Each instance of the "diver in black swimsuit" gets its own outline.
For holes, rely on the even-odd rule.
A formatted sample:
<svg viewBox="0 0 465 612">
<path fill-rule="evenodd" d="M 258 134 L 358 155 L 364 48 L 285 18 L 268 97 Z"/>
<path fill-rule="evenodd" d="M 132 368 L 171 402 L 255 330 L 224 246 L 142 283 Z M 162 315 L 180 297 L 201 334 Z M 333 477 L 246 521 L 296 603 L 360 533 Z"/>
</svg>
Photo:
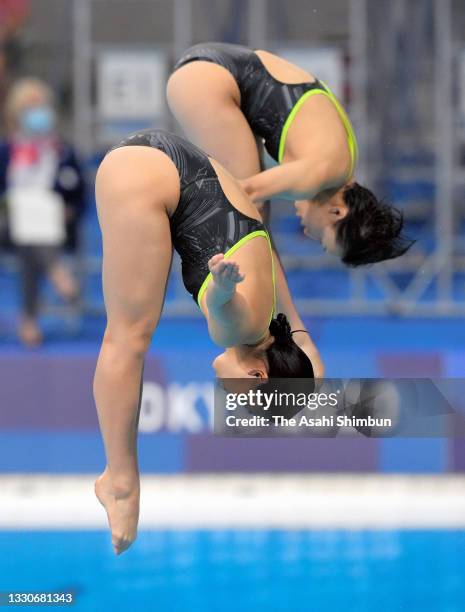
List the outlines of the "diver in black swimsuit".
<svg viewBox="0 0 465 612">
<path fill-rule="evenodd" d="M 181 195 L 175 211 L 170 220 L 171 234 L 174 247 L 181 257 L 183 282 L 187 290 L 199 305 L 211 277 L 209 273 L 208 262 L 215 254 L 222 253 L 227 257 L 248 240 L 260 235 L 270 240 L 268 234 L 261 222 L 245 215 L 235 208 L 225 196 L 214 170 L 206 155 L 196 146 L 180 137 L 162 130 L 152 130 L 148 129 L 130 135 L 112 149 L 128 146 L 148 146 L 164 152 L 174 162 L 179 173 Z"/>
<path fill-rule="evenodd" d="M 407 251 L 414 242 L 402 235 L 403 219 L 401 211 L 377 198 L 370 190 L 356 182 L 357 142 L 349 117 L 327 85 L 308 72 L 267 51 L 232 44 L 209 42 L 195 45 L 184 52 L 176 64 L 167 85 L 167 95 L 170 108 L 192 141 L 206 150 L 238 179 L 254 203 L 261 206 L 271 198 L 290 199 L 294 202 L 306 235 L 318 241 L 326 251 L 339 257 L 348 266 L 358 266 L 398 257 Z M 268 155 L 262 155 L 263 144 Z"/>
<path fill-rule="evenodd" d="M 184 53 L 175 65 L 174 70 L 194 61 L 207 61 L 224 67 L 231 73 L 238 85 L 241 95 L 241 108 L 253 132 L 264 140 L 265 147 L 271 157 L 278 162 L 282 161 L 284 145 L 283 131 L 287 121 L 297 105 L 309 96 L 309 92 L 325 94 L 333 99 L 333 95 L 327 86 L 318 80 L 296 84 L 288 84 L 280 82 L 269 73 L 254 50 L 243 46 L 224 43 L 206 43 L 193 46 Z M 353 160 L 355 166 L 357 146 L 354 134 L 347 117 L 348 137 L 351 143 Z M 346 116 L 341 108 L 341 116 Z"/>
<path fill-rule="evenodd" d="M 289 323 L 282 313 L 273 318 L 275 298 L 273 259 L 268 235 L 261 224 L 257 211 L 237 182 L 217 162 L 183 139 L 159 130 L 148 130 L 131 135 L 109 152 L 100 165 L 96 179 L 96 201 L 103 241 L 103 284 L 107 321 L 94 380 L 94 393 L 108 465 L 95 484 L 96 495 L 107 511 L 115 552 L 119 554 L 129 547 L 136 537 L 139 512 L 140 484 L 137 454 L 137 436 L 143 363 L 162 310 L 173 245 L 181 255 L 185 286 L 196 300 L 207 321 L 209 334 L 214 342 L 226 349 L 213 363 L 218 378 L 313 378 L 312 360 L 294 341 Z"/>
</svg>

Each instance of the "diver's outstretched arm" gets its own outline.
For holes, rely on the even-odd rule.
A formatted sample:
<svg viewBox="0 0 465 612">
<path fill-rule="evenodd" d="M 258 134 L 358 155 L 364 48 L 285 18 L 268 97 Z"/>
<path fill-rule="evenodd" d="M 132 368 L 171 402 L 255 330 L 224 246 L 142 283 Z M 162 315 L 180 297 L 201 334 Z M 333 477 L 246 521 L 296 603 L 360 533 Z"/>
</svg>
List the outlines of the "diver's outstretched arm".
<svg viewBox="0 0 465 612">
<path fill-rule="evenodd" d="M 308 159 L 302 159 L 277 166 L 254 175 L 249 178 L 239 181 L 253 202 L 260 202 L 270 198 L 277 198 L 295 200 L 314 198 L 318 193 L 327 189 L 342 185 L 344 181 L 339 177 L 335 179 L 335 171 L 326 161 L 319 159 L 312 162 Z"/>
<path fill-rule="evenodd" d="M 235 346 L 239 344 L 251 344 L 260 338 L 254 338 L 254 331 L 257 327 L 255 319 L 256 313 L 241 293 L 237 291 L 237 284 L 243 281 L 244 277 L 241 273 L 237 264 L 230 259 L 225 259 L 223 254 L 217 254 L 209 260 L 209 267 L 212 277 L 205 294 L 205 304 L 207 308 L 207 318 L 210 336 L 214 342 L 220 346 L 226 347 Z"/>
</svg>

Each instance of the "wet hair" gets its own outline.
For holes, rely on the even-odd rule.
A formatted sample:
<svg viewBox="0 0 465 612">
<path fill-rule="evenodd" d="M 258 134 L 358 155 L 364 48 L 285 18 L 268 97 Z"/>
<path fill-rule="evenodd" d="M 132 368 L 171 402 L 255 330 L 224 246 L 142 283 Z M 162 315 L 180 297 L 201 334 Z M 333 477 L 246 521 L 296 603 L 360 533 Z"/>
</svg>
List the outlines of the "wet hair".
<svg viewBox="0 0 465 612">
<path fill-rule="evenodd" d="M 370 190 L 356 183 L 347 186 L 343 192 L 343 198 L 348 208 L 346 216 L 335 224 L 337 242 L 342 249 L 342 262 L 351 267 L 383 261 L 401 256 L 410 248 L 415 241 L 409 239 L 402 235 L 403 223 L 403 213 L 398 209 L 377 198 Z"/>
<path fill-rule="evenodd" d="M 305 353 L 293 340 L 290 325 L 285 314 L 279 313 L 276 318 L 271 321 L 269 328 L 270 334 L 276 339 L 265 352 L 268 362 L 268 374 L 269 378 L 314 378 L 314 373 L 311 361 Z"/>
</svg>

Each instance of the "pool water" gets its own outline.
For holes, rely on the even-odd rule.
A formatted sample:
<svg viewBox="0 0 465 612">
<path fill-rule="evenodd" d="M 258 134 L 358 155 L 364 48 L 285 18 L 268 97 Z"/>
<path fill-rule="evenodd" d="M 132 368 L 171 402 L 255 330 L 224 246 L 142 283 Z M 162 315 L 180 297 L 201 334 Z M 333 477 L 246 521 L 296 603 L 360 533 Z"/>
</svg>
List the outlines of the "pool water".
<svg viewBox="0 0 465 612">
<path fill-rule="evenodd" d="M 318 612 L 337 611 L 352 612 L 405 610 L 411 612 L 465 612 L 465 531 L 310 531 L 258 530 L 168 531 L 142 531 L 131 549 L 118 558 L 112 552 L 108 533 L 101 531 L 54 531 L 0 532 L 0 591 L 75 591 L 76 601 L 70 610 L 87 612 L 128 611 L 217 612 L 260 611 L 273 612 L 314 611 Z"/>
</svg>

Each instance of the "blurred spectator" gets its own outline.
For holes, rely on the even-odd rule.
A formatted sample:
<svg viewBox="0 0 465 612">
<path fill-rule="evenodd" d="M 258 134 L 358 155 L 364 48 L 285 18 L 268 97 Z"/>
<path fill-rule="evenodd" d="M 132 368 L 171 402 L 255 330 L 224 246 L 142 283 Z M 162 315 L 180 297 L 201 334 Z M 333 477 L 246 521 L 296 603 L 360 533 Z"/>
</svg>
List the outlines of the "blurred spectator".
<svg viewBox="0 0 465 612">
<path fill-rule="evenodd" d="M 77 285 L 69 271 L 60 260 L 61 248 L 66 245 L 71 251 L 76 248 L 77 223 L 84 209 L 84 183 L 81 170 L 73 148 L 62 141 L 57 133 L 55 123 L 56 118 L 52 92 L 46 84 L 36 78 L 25 78 L 15 83 L 6 98 L 5 109 L 8 138 L 0 144 L 0 197 L 6 205 L 9 240 L 17 251 L 20 265 L 23 299 L 19 336 L 25 345 L 35 346 L 41 343 L 42 335 L 37 321 L 39 281 L 45 273 L 60 295 L 67 300 L 75 300 L 78 295 Z"/>
<path fill-rule="evenodd" d="M 0 0 L 0 102 L 2 101 L 8 75 L 16 72 L 17 66 L 19 59 L 19 46 L 17 36 L 18 32 L 29 14 L 29 0 Z"/>
</svg>

